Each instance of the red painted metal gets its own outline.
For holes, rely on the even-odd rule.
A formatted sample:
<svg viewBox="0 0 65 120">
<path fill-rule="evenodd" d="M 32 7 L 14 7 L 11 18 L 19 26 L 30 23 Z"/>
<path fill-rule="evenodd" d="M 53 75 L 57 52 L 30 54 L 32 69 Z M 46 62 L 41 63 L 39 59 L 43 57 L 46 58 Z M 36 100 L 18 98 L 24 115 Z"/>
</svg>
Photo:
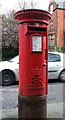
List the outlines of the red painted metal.
<svg viewBox="0 0 65 120">
<path fill-rule="evenodd" d="M 49 12 L 41 10 L 33 9 L 29 9 L 25 10 L 22 10 L 15 13 L 15 17 L 18 21 L 19 19 L 19 94 L 23 95 L 24 96 L 30 96 L 43 95 L 47 94 L 47 88 L 48 84 L 47 75 L 47 70 L 48 66 L 47 59 L 47 48 L 48 50 L 47 43 L 47 29 L 48 21 L 50 20 L 51 16 Z M 34 44 L 35 36 L 37 40 L 39 38 L 41 42 L 40 43 L 41 48 L 39 48 L 38 52 L 37 49 L 35 50 L 32 48 L 32 44 Z M 33 46 L 34 48 L 35 46 L 33 45 Z"/>
</svg>

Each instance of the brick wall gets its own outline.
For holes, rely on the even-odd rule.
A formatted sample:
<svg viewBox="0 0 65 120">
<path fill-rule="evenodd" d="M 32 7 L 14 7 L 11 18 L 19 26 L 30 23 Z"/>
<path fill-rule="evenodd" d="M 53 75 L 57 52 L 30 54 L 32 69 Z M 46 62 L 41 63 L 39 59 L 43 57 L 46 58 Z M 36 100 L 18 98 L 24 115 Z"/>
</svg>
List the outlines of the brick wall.
<svg viewBox="0 0 65 120">
<path fill-rule="evenodd" d="M 55 35 L 54 42 L 57 43 L 57 47 L 59 47 L 64 46 L 64 42 L 65 44 L 64 40 L 65 26 L 65 9 L 58 9 L 60 8 L 56 9 L 53 11 L 52 17 L 50 21 L 49 20 L 48 31 L 48 36 L 50 34 L 54 34 Z M 52 20 L 53 24 L 53 29 L 50 33 L 50 23 Z M 54 45 L 55 45 L 55 44 L 54 43 Z"/>
<path fill-rule="evenodd" d="M 63 19 L 64 21 L 64 16 L 63 12 L 65 12 L 61 9 L 58 9 L 58 34 L 57 32 L 58 36 L 58 46 L 60 47 L 64 45 L 64 31 L 63 33 L 64 27 L 64 23 Z"/>
</svg>

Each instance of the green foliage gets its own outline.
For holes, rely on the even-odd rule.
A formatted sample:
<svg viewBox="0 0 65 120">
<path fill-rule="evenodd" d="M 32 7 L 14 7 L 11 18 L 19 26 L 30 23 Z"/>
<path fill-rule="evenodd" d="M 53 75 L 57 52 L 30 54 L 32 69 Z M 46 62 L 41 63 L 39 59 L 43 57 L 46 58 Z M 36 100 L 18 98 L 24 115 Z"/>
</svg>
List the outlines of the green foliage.
<svg viewBox="0 0 65 120">
<path fill-rule="evenodd" d="M 0 53 L 1 58 L 0 61 L 3 60 L 8 60 L 17 55 L 18 55 L 18 23 L 14 18 L 14 11 L 12 11 L 7 15 L 9 16 L 3 15 L 2 16 L 2 39 L 0 43 L 1 45 L 2 43 L 1 47 L 2 45 L 2 49 L 0 50 L 1 52 L 0 51 L 1 55 Z"/>
<path fill-rule="evenodd" d="M 61 46 L 61 51 L 65 53 L 65 46 L 63 46 L 62 48 Z"/>
<path fill-rule="evenodd" d="M 7 48 L 5 47 L 6 48 L 2 48 L 2 60 L 8 60 L 12 58 L 17 55 L 18 55 L 18 48 L 11 47 Z"/>
</svg>

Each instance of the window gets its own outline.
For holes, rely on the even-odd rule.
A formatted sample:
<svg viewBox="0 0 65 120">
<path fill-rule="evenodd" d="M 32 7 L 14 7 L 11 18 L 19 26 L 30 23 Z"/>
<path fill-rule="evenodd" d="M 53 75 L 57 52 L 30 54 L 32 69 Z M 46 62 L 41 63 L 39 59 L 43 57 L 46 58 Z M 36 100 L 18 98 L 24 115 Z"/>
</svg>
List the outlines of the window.
<svg viewBox="0 0 65 120">
<path fill-rule="evenodd" d="M 48 62 L 56 62 L 61 61 L 60 55 L 58 54 L 48 53 Z"/>
<path fill-rule="evenodd" d="M 49 35 L 49 42 L 50 46 L 54 46 L 54 35 Z"/>
<path fill-rule="evenodd" d="M 51 20 L 50 25 L 50 31 L 54 30 L 53 29 L 53 22 Z"/>
<path fill-rule="evenodd" d="M 54 4 L 50 5 L 50 12 L 52 15 L 53 11 L 53 5 Z"/>
<path fill-rule="evenodd" d="M 54 35 L 51 35 L 51 40 L 54 40 Z"/>
</svg>

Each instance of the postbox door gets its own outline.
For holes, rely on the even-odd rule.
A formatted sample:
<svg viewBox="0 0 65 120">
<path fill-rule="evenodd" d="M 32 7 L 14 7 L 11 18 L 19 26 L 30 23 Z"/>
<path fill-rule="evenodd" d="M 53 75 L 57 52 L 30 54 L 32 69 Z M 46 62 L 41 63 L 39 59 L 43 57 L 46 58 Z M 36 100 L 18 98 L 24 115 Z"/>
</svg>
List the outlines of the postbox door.
<svg viewBox="0 0 65 120">
<path fill-rule="evenodd" d="M 31 63 L 30 61 L 31 65 L 31 70 L 32 68 L 31 76 L 31 83 L 29 82 L 34 89 L 33 90 L 33 91 L 36 90 L 36 94 L 35 92 L 33 93 L 38 95 L 39 94 L 47 94 L 47 47 L 46 36 L 45 36 L 42 34 L 33 34 L 31 40 L 32 40 L 31 45 Z"/>
</svg>

